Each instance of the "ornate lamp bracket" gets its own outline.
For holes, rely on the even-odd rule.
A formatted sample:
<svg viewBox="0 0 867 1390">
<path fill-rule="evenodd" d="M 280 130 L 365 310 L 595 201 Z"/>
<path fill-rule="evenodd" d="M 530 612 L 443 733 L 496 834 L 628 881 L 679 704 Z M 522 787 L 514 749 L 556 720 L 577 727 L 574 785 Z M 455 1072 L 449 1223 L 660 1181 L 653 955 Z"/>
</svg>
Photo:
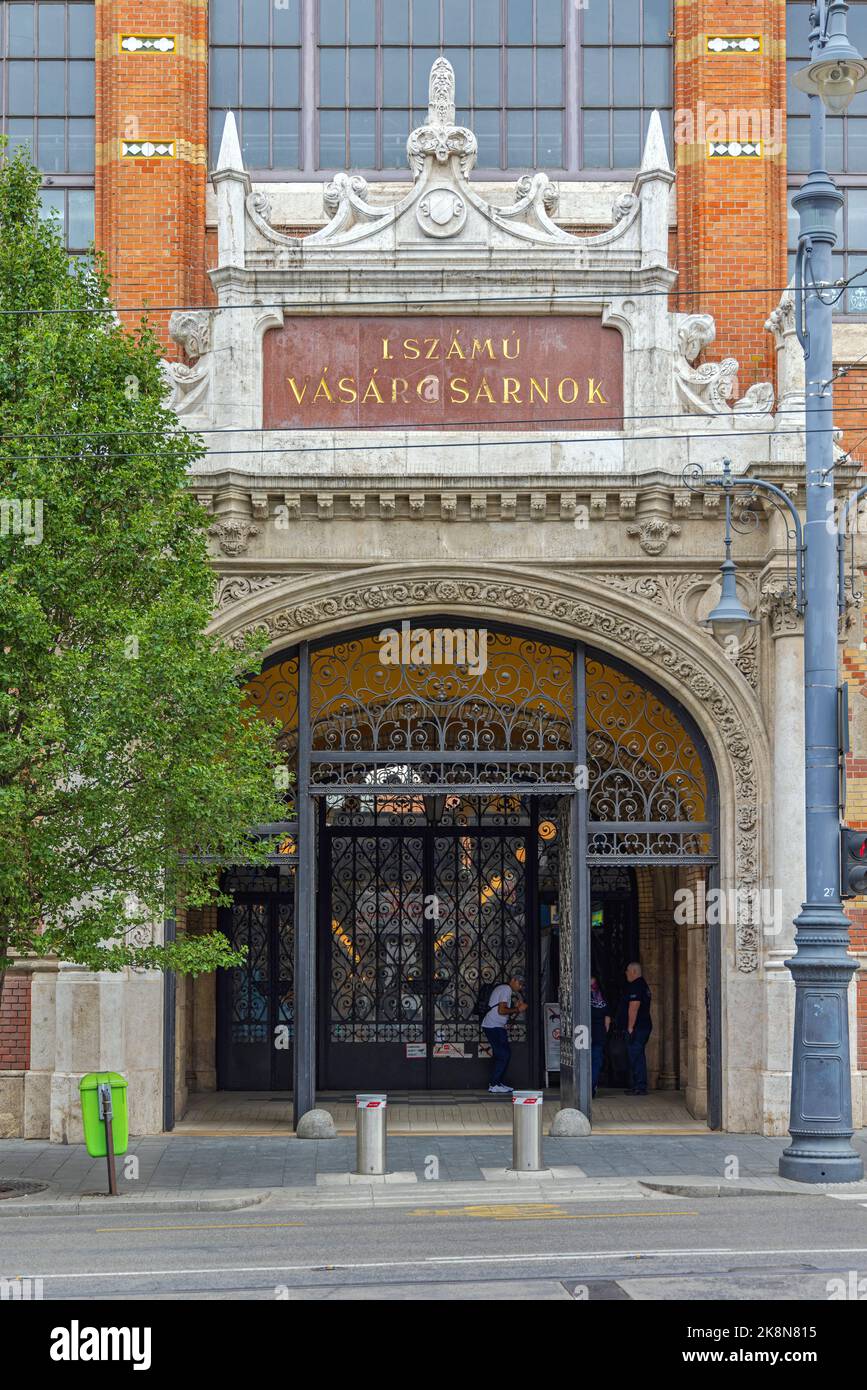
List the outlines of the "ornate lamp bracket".
<svg viewBox="0 0 867 1390">
<path fill-rule="evenodd" d="M 731 461 L 724 458 L 722 476 L 708 476 L 700 463 L 689 464 L 683 471 L 682 478 L 684 486 L 693 491 L 703 491 L 715 487 L 721 489 L 725 497 L 727 531 L 732 528 L 743 533 L 756 528 L 759 519 L 752 507 L 759 492 L 767 494 L 771 502 L 786 522 L 786 537 L 787 582 L 797 613 L 803 617 L 806 602 L 804 578 L 804 542 L 802 522 L 796 506 L 788 495 L 778 486 L 765 480 L 753 477 L 738 477 L 733 474 Z M 747 494 L 736 519 L 732 517 L 732 502 L 735 489 L 745 489 Z M 794 555 L 794 576 L 791 568 Z"/>
</svg>

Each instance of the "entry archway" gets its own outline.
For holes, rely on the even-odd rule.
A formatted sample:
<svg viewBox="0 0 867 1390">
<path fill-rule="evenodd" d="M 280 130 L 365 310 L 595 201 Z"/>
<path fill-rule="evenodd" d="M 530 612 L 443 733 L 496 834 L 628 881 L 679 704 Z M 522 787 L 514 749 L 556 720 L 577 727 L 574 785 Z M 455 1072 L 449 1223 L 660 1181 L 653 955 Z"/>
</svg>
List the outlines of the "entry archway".
<svg viewBox="0 0 867 1390">
<path fill-rule="evenodd" d="M 426 1058 L 426 1084 L 432 1084 L 432 1049 L 454 1045 L 453 1057 L 478 1062 L 474 1003 L 485 973 L 485 953 L 459 921 L 436 925 L 440 964 L 454 956 L 448 990 L 450 1038 L 433 1036 L 436 940 L 424 944 L 423 903 L 438 891 L 425 866 L 425 824 L 439 824 L 444 847 L 443 805 L 460 838 L 478 845 L 513 822 L 515 846 L 528 858 L 527 828 L 538 824 L 543 799 L 561 822 L 560 927 L 561 1086 L 566 1100 L 590 1111 L 589 1054 L 572 1041 L 589 1020 L 590 876 L 594 866 L 682 865 L 694 872 L 715 873 L 719 853 L 716 778 L 710 754 L 690 716 L 643 674 L 581 642 L 493 623 L 482 626 L 445 613 L 411 621 L 401 660 L 380 660 L 384 644 L 407 630 L 378 626 L 307 644 L 290 654 L 277 654 L 249 689 L 263 715 L 281 719 L 288 754 L 296 755 L 300 853 L 295 964 L 296 1089 L 312 1095 L 317 1070 L 333 1083 L 328 1054 L 343 1041 L 374 1051 L 363 1075 L 347 1068 L 345 1085 L 382 1084 L 386 1049 Z M 323 871 L 332 898 L 334 821 L 344 817 L 341 841 L 408 846 L 418 872 L 407 893 L 395 895 L 395 883 L 406 879 L 400 853 L 359 896 L 345 893 L 342 917 L 324 906 Z M 527 922 L 537 923 L 534 870 L 524 886 L 523 931 L 535 974 L 538 944 Z M 710 984 L 712 1063 L 720 1065 L 719 971 Z M 465 649 L 437 662 L 436 641 L 461 630 Z M 540 1049 L 527 1045 L 528 1080 L 536 1084 Z M 331 1015 L 335 980 L 351 1008 Z M 411 968 L 400 978 L 404 934 Z M 476 658 L 485 633 L 485 670 Z M 501 882 L 516 882 L 515 861 Z M 492 894 L 502 921 L 503 894 Z M 462 1084 L 478 1084 L 468 1067 Z M 505 960 L 492 962 L 495 974 L 508 966 Z M 319 875 L 313 847 L 319 833 Z M 398 957 L 389 961 L 389 935 Z M 384 959 L 386 980 L 376 979 Z"/>
</svg>

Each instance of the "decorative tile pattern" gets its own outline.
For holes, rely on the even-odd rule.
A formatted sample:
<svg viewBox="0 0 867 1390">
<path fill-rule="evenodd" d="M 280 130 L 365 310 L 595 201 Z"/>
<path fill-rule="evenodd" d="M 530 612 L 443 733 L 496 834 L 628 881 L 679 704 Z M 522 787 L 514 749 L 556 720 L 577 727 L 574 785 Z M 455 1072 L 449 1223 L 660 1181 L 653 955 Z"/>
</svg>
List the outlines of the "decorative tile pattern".
<svg viewBox="0 0 867 1390">
<path fill-rule="evenodd" d="M 156 139 L 156 140 L 121 141 L 121 158 L 145 158 L 174 159 L 176 154 L 175 140 Z"/>
<path fill-rule="evenodd" d="M 119 39 L 119 50 L 125 54 L 144 54 L 163 55 L 176 52 L 177 44 L 175 35 L 127 34 L 120 34 Z"/>
<path fill-rule="evenodd" d="M 761 54 L 763 50 L 763 39 L 761 35 L 752 34 L 748 35 L 720 35 L 708 36 L 706 40 L 706 52 L 713 55 L 718 56 L 725 54 Z"/>
<path fill-rule="evenodd" d="M 730 141 L 709 141 L 707 147 L 708 158 L 742 158 L 759 159 L 763 158 L 763 144 L 762 140 L 741 142 L 737 140 Z"/>
</svg>

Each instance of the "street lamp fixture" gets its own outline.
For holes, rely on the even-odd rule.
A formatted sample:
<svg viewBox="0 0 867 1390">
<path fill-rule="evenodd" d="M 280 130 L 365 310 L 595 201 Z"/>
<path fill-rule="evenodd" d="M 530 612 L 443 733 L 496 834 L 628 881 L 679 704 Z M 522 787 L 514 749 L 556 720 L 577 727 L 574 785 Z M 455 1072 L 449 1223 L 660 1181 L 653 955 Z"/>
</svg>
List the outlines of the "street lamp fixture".
<svg viewBox="0 0 867 1390">
<path fill-rule="evenodd" d="M 733 640 L 739 644 L 745 636 L 747 629 L 758 622 L 740 600 L 736 585 L 737 569 L 732 557 L 732 498 L 735 488 L 746 488 L 750 495 L 741 514 L 742 522 L 748 520 L 754 527 L 759 518 L 750 509 L 750 503 L 759 491 L 768 494 L 771 502 L 777 509 L 788 513 L 787 536 L 789 547 L 794 547 L 795 563 L 794 585 L 789 581 L 795 610 L 802 615 L 804 610 L 803 528 L 797 509 L 784 491 L 775 484 L 750 476 L 734 477 L 730 459 L 724 459 L 721 477 L 707 477 L 699 464 L 687 466 L 682 476 L 684 484 L 691 490 L 704 490 L 716 486 L 724 491 L 726 506 L 725 558 L 719 569 L 722 576 L 720 597 L 715 607 L 704 620 L 703 625 L 709 629 L 719 644 L 725 648 Z M 747 529 L 743 524 L 735 529 Z"/>
<path fill-rule="evenodd" d="M 814 56 L 809 66 L 793 76 L 795 85 L 808 96 L 818 96 L 831 114 L 838 115 L 845 112 L 856 93 L 867 90 L 867 63 L 848 39 L 846 18 L 849 5 L 841 0 L 819 0 L 812 16 L 814 20 Z"/>
<path fill-rule="evenodd" d="M 758 620 L 754 619 L 738 597 L 736 579 L 736 566 L 731 554 L 732 540 L 731 486 L 726 487 L 726 513 L 725 558 L 720 568 L 722 578 L 720 596 L 716 605 L 704 621 L 704 625 L 711 631 L 716 641 L 725 648 L 733 641 L 737 646 L 742 642 L 749 627 L 755 625 Z M 730 478 L 730 463 L 726 460 L 727 478 Z"/>
<path fill-rule="evenodd" d="M 722 580 L 721 593 L 718 603 L 704 621 L 704 625 L 710 629 L 716 641 L 725 648 L 732 640 L 740 645 L 749 627 L 755 625 L 757 621 L 742 604 L 736 589 L 736 567 L 730 556 L 730 540 L 727 540 L 727 557 L 721 566 Z"/>
</svg>

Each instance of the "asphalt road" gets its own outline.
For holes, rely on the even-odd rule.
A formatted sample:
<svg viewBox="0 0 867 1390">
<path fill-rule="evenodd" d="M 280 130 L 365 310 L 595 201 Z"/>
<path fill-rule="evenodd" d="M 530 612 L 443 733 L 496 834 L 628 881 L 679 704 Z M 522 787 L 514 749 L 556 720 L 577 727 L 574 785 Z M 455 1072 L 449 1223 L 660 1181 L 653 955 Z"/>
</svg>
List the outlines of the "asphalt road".
<svg viewBox="0 0 867 1390">
<path fill-rule="evenodd" d="M 614 1202 L 347 1210 L 268 1211 L 267 1205 L 247 1211 L 191 1214 L 43 1217 L 4 1220 L 0 1229 L 0 1276 L 39 1279 L 43 1298 L 75 1300 L 414 1300 L 826 1300 L 835 1297 L 867 1295 L 867 1204 L 821 1196 L 811 1198 L 642 1199 Z"/>
</svg>

